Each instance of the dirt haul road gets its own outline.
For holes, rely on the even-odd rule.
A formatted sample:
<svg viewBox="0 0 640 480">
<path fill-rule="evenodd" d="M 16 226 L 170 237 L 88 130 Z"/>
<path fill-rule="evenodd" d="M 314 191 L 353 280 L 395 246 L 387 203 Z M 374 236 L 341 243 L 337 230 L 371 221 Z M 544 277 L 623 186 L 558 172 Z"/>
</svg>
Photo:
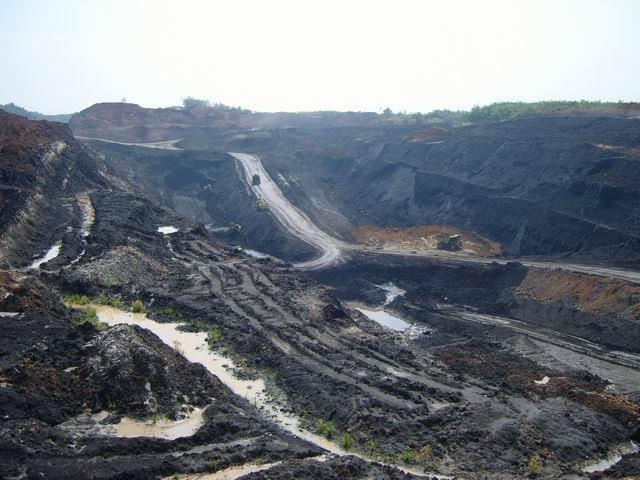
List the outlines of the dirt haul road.
<svg viewBox="0 0 640 480">
<path fill-rule="evenodd" d="M 236 153 L 230 153 L 243 167 L 245 180 L 249 186 L 258 197 L 265 201 L 268 207 L 280 223 L 293 235 L 318 249 L 322 253 L 318 258 L 305 262 L 297 264 L 296 267 L 308 270 L 324 268 L 339 262 L 343 253 L 347 251 L 359 251 L 377 254 L 384 254 L 425 257 L 469 263 L 483 264 L 495 262 L 504 264 L 511 260 L 468 256 L 445 251 L 423 252 L 411 252 L 387 249 L 380 250 L 365 246 L 345 242 L 330 235 L 318 228 L 309 218 L 306 214 L 291 204 L 265 170 L 258 156 L 252 154 Z M 564 270 L 610 277 L 640 283 L 640 272 L 622 269 L 599 266 L 546 261 L 517 259 L 517 261 L 527 266 L 543 268 L 559 268 Z M 260 175 L 260 182 L 257 186 L 252 184 L 253 175 Z"/>
<path fill-rule="evenodd" d="M 423 257 L 458 262 L 485 264 L 494 262 L 504 264 L 510 261 L 517 261 L 527 266 L 543 268 L 558 268 L 564 270 L 626 280 L 640 284 L 640 271 L 636 271 L 602 266 L 548 261 L 519 259 L 514 260 L 470 256 L 444 251 L 422 252 L 388 249 L 380 250 L 362 245 L 348 243 L 331 236 L 317 227 L 304 212 L 292 205 L 264 168 L 258 156 L 244 153 L 230 153 L 243 168 L 245 181 L 255 194 L 264 200 L 272 213 L 289 233 L 320 250 L 320 257 L 294 265 L 299 269 L 311 270 L 329 267 L 339 262 L 346 251 L 358 251 L 379 254 Z M 76 137 L 80 139 L 100 141 L 131 146 L 173 150 L 182 150 L 175 145 L 180 139 L 149 143 L 129 143 L 106 140 L 97 138 Z M 253 174 L 259 175 L 261 180 L 259 185 L 252 185 Z"/>
<path fill-rule="evenodd" d="M 265 170 L 259 158 L 255 155 L 240 153 L 230 153 L 243 167 L 245 180 L 257 197 L 263 199 L 274 216 L 292 235 L 313 246 L 321 252 L 320 256 L 312 260 L 296 264 L 296 268 L 308 270 L 323 268 L 334 264 L 338 262 L 344 249 L 351 248 L 350 245 L 329 235 L 317 227 L 306 214 L 291 204 Z M 260 178 L 260 184 L 254 185 L 251 179 L 257 174 Z"/>
</svg>

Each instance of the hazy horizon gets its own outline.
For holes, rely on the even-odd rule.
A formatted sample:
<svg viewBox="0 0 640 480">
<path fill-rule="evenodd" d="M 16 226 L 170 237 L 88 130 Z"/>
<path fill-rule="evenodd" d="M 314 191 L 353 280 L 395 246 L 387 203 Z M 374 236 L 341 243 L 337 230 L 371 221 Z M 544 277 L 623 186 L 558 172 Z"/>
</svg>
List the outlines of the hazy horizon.
<svg viewBox="0 0 640 480">
<path fill-rule="evenodd" d="M 395 111 L 426 112 L 436 109 L 462 110 L 499 101 L 577 100 L 628 101 L 640 100 L 640 57 L 639 1 L 492 1 L 486 2 L 368 2 L 215 2 L 188 1 L 180 3 L 133 1 L 106 2 L 11 0 L 0 4 L 0 40 L 6 47 L 0 51 L 0 60 L 7 74 L 0 79 L 0 104 L 11 103 L 47 114 L 75 112 L 100 102 L 126 101 L 148 107 L 178 106 L 184 97 L 191 96 L 257 111 L 380 111 L 387 107 Z"/>
</svg>

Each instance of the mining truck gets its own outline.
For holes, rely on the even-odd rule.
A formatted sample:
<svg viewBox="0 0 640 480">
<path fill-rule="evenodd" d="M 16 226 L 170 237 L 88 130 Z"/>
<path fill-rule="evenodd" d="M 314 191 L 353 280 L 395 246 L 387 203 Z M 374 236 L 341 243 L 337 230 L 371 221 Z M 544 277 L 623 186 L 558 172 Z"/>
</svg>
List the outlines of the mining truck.
<svg viewBox="0 0 640 480">
<path fill-rule="evenodd" d="M 447 240 L 439 241 L 436 248 L 443 250 L 456 251 L 462 250 L 462 235 L 457 234 L 449 237 Z"/>
</svg>

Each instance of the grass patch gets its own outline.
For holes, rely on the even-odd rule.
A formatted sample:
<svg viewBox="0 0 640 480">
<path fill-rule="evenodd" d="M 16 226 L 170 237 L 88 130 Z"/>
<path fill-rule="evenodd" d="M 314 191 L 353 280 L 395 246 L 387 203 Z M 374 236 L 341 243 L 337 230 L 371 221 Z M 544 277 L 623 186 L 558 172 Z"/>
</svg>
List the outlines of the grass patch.
<svg viewBox="0 0 640 480">
<path fill-rule="evenodd" d="M 73 320 L 74 324 L 80 325 L 85 323 L 89 323 L 97 329 L 100 330 L 107 328 L 107 325 L 104 323 L 99 321 L 96 309 L 90 306 L 83 310 L 82 316 Z"/>
<path fill-rule="evenodd" d="M 67 295 L 63 297 L 64 303 L 72 305 L 78 305 L 82 306 L 91 304 L 95 304 L 109 306 L 120 309 L 124 309 L 124 304 L 119 298 L 113 297 L 109 297 L 105 295 L 100 295 L 96 297 L 80 294 L 76 294 Z"/>
<path fill-rule="evenodd" d="M 414 449 L 407 446 L 404 449 L 400 454 L 400 457 L 404 463 L 421 466 L 425 472 L 430 471 L 438 471 L 440 463 L 436 457 L 431 446 L 432 445 L 425 445 L 418 449 Z"/>
<path fill-rule="evenodd" d="M 124 305 L 125 306 L 123 301 L 117 298 L 110 298 L 109 302 L 109 306 L 110 306 L 117 309 L 124 309 Z"/>
<path fill-rule="evenodd" d="M 124 302 L 117 298 L 113 297 L 108 297 L 104 295 L 99 295 L 101 296 L 96 297 L 92 303 L 96 303 L 100 305 L 110 306 L 114 308 L 120 309 L 124 309 Z"/>
<path fill-rule="evenodd" d="M 225 339 L 224 335 L 221 333 L 219 325 L 215 324 L 208 328 L 207 338 L 207 342 L 211 349 L 223 343 Z"/>
<path fill-rule="evenodd" d="M 168 307 L 163 308 L 162 313 L 170 317 L 174 317 L 177 316 L 178 312 L 177 311 L 174 307 L 170 306 L 166 306 Z"/>
<path fill-rule="evenodd" d="M 407 463 L 412 464 L 416 463 L 417 455 L 417 451 L 407 446 L 408 447 L 405 447 L 401 453 L 401 457 L 404 462 Z"/>
<path fill-rule="evenodd" d="M 529 458 L 527 466 L 529 472 L 535 475 L 536 475 L 540 474 L 543 470 L 543 466 L 541 458 L 537 455 L 533 455 Z"/>
<path fill-rule="evenodd" d="M 75 294 L 68 295 L 64 297 L 63 298 L 64 302 L 69 304 L 80 305 L 86 305 L 93 302 L 90 296 L 78 294 L 77 293 Z"/>
<path fill-rule="evenodd" d="M 147 310 L 144 304 L 141 300 L 137 299 L 132 302 L 131 308 L 132 312 L 137 313 L 147 313 Z"/>
</svg>

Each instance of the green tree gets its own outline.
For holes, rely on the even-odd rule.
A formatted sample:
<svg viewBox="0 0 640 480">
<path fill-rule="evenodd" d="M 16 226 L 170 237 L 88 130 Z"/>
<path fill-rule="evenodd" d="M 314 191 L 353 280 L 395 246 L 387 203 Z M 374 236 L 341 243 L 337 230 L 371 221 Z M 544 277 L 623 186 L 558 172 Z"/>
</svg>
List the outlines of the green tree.
<svg viewBox="0 0 640 480">
<path fill-rule="evenodd" d="M 353 439 L 351 435 L 347 432 L 342 435 L 341 442 L 342 448 L 345 450 L 349 450 L 351 447 L 353 443 Z"/>
<path fill-rule="evenodd" d="M 198 99 L 190 96 L 183 99 L 183 107 L 187 110 L 191 110 L 197 108 L 206 107 L 210 107 L 211 105 L 210 101 L 205 99 Z"/>
</svg>

